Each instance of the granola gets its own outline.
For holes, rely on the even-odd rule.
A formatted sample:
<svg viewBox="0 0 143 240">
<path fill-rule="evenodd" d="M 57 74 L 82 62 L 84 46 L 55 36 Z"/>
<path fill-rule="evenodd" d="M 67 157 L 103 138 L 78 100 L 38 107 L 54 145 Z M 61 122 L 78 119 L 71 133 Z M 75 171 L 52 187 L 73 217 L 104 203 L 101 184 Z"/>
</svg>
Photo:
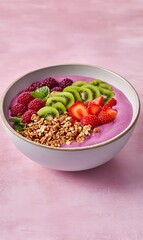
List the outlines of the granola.
<svg viewBox="0 0 143 240">
<path fill-rule="evenodd" d="M 83 142 L 88 135 L 89 137 L 92 131 L 92 127 L 89 125 L 83 126 L 80 122 L 76 122 L 72 125 L 72 118 L 67 114 L 69 113 L 65 113 L 61 115 L 54 118 L 47 119 L 41 118 L 35 114 L 32 115 L 31 120 L 31 121 L 22 132 L 17 130 L 17 132 L 28 139 L 41 144 L 54 147 L 60 147 L 65 144 L 70 144 L 76 141 L 79 142 Z"/>
</svg>

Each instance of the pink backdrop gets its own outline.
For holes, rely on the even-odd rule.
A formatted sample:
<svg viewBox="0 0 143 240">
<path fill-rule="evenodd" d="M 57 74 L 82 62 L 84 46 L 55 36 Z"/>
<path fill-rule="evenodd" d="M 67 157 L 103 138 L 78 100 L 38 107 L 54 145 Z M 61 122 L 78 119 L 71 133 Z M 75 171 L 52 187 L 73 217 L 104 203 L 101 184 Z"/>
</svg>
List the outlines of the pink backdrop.
<svg viewBox="0 0 143 240">
<path fill-rule="evenodd" d="M 0 240 L 96 240 L 143 240 L 143 234 L 143 115 L 141 111 L 140 118 L 131 139 L 123 150 L 111 162 L 92 170 L 74 173 L 58 172 L 47 169 L 34 163 L 20 153 L 8 138 L 1 126 L 0 131 Z M 126 78 L 134 85 L 140 96 L 141 102 L 143 102 L 143 6 L 143 0 L 111 0 L 107 1 L 95 0 L 79 0 L 75 1 L 67 0 L 0 0 L 0 93 L 2 94 L 6 87 L 14 80 L 20 76 L 34 69 L 56 64 L 71 63 L 81 63 L 97 65 L 117 72 Z"/>
</svg>

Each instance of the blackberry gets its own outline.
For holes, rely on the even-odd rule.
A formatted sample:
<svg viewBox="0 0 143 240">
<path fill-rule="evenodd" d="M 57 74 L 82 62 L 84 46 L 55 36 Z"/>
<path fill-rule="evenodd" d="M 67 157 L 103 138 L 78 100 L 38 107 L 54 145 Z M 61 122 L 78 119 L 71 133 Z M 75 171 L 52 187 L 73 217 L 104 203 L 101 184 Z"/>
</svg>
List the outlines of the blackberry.
<svg viewBox="0 0 143 240">
<path fill-rule="evenodd" d="M 50 90 L 55 87 L 58 87 L 59 85 L 59 84 L 54 78 L 50 77 L 51 78 L 47 78 L 43 80 L 42 85 L 44 86 L 48 86 Z"/>
<path fill-rule="evenodd" d="M 37 82 L 32 83 L 30 86 L 31 87 L 35 90 L 38 88 L 42 87 L 44 85 L 42 83 L 37 81 Z"/>
<path fill-rule="evenodd" d="M 51 89 L 51 92 L 55 92 L 53 91 L 57 92 L 61 92 L 62 90 L 62 88 L 60 87 L 55 87 Z"/>
<path fill-rule="evenodd" d="M 71 79 L 67 78 L 63 79 L 60 83 L 60 87 L 63 89 L 68 86 L 72 85 L 73 83 L 73 81 Z"/>
<path fill-rule="evenodd" d="M 30 86 L 28 87 L 27 87 L 20 92 L 21 93 L 26 92 L 30 92 L 35 91 L 35 87 Z"/>
<path fill-rule="evenodd" d="M 27 88 L 29 92 L 35 91 L 35 87 L 30 86 Z"/>
</svg>

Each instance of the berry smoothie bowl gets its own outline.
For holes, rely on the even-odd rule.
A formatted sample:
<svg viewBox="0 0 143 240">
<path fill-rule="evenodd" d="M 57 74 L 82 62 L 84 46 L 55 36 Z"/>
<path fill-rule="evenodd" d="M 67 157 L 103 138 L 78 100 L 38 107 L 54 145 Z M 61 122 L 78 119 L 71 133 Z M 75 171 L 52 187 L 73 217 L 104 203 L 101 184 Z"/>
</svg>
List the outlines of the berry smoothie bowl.
<svg viewBox="0 0 143 240">
<path fill-rule="evenodd" d="M 52 169 L 70 171 L 75 171 L 89 169 L 100 165 L 112 159 L 126 144 L 132 133 L 138 118 L 140 109 L 140 104 L 138 96 L 135 90 L 129 82 L 117 74 L 102 68 L 91 66 L 74 64 L 76 65 L 61 65 L 44 68 L 29 73 L 20 78 L 12 84 L 4 94 L 1 105 L 1 113 L 4 127 L 18 149 L 24 154 L 32 160 L 48 167 Z"/>
</svg>

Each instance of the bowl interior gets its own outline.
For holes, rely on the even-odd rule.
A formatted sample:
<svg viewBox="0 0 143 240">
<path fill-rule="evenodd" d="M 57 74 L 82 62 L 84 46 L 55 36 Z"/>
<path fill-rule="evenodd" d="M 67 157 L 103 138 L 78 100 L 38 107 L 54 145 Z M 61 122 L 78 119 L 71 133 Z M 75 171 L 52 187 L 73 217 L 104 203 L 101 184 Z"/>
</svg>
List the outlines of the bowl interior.
<svg viewBox="0 0 143 240">
<path fill-rule="evenodd" d="M 133 116 L 130 125 L 134 122 L 138 114 L 139 110 L 139 101 L 138 96 L 135 90 L 127 80 L 126 80 L 120 76 L 115 73 L 112 72 L 101 68 L 89 66 L 79 65 L 61 65 L 59 66 L 48 67 L 34 71 L 27 74 L 17 80 L 10 86 L 5 95 L 3 103 L 3 109 L 5 117 L 8 121 L 8 108 L 13 97 L 18 94 L 21 90 L 28 86 L 33 82 L 42 80 L 47 77 L 51 76 L 52 77 L 60 76 L 73 75 L 77 75 L 90 77 L 100 79 L 116 87 L 123 92 L 131 103 L 133 108 Z"/>
</svg>

